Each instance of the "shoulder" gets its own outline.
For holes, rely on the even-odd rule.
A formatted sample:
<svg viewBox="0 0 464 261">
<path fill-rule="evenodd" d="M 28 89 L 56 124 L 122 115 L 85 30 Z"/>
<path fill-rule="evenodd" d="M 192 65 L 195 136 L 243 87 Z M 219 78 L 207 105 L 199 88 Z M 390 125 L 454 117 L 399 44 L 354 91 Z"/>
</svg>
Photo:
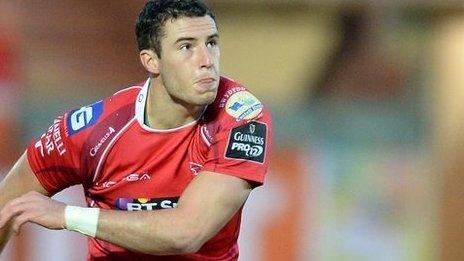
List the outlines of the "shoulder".
<svg viewBox="0 0 464 261">
<path fill-rule="evenodd" d="M 114 97 L 118 97 L 125 98 L 135 97 L 140 91 L 143 87 L 143 83 L 140 83 L 135 85 L 121 89 L 113 94 L 113 95 L 108 98 Z"/>
<path fill-rule="evenodd" d="M 64 115 L 67 134 L 71 136 L 92 129 L 100 123 L 102 122 L 115 121 L 121 122 L 122 121 L 127 121 L 135 116 L 135 100 L 142 87 L 138 85 L 135 85 L 130 87 L 122 89 L 110 96 L 88 105 L 70 111 Z"/>
<path fill-rule="evenodd" d="M 221 79 L 216 99 L 207 109 L 202 120 L 202 124 L 201 133 L 207 144 L 211 144 L 216 140 L 222 138 L 219 136 L 233 136 L 234 133 L 249 131 L 260 133 L 260 137 L 272 136 L 272 120 L 270 111 L 264 104 L 243 85 L 229 78 L 221 77 Z"/>
<path fill-rule="evenodd" d="M 31 166 L 40 179 L 49 192 L 56 192 L 70 185 L 91 181 L 100 161 L 103 157 L 105 152 L 117 139 L 135 120 L 135 101 L 141 88 L 140 86 L 133 86 L 122 90 L 106 98 L 85 106 L 70 111 L 58 117 L 43 135 L 28 147 L 28 159 Z M 49 180 L 49 176 L 56 176 L 56 178 Z"/>
<path fill-rule="evenodd" d="M 213 159 L 210 165 L 206 164 L 205 169 L 215 172 L 226 173 L 231 173 L 235 176 L 262 184 L 268 164 L 268 160 L 272 142 L 272 121 L 270 113 L 266 106 L 262 103 L 260 99 L 253 94 L 244 86 L 236 81 L 228 78 L 222 77 L 220 83 L 217 96 L 215 102 L 209 106 L 204 118 L 206 123 L 201 127 L 200 132 L 201 136 L 210 149 Z"/>
</svg>

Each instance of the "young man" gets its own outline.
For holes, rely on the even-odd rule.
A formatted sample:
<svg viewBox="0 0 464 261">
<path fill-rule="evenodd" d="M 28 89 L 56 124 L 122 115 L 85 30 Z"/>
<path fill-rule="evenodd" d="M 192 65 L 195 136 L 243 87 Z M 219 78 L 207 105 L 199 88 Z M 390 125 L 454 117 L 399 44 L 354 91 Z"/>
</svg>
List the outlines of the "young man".
<svg viewBox="0 0 464 261">
<path fill-rule="evenodd" d="M 237 242 L 242 207 L 253 188 L 262 184 L 267 170 L 272 137 L 272 127 L 269 113 L 262 103 L 237 82 L 219 75 L 219 37 L 213 13 L 199 0 L 157 0 L 146 3 L 135 25 L 141 61 L 150 76 L 143 86 L 136 86 L 122 90 L 110 97 L 60 116 L 40 139 L 32 143 L 0 185 L 0 248 L 12 232 L 18 232 L 24 223 L 32 222 L 50 229 L 69 229 L 89 236 L 89 260 L 236 260 L 238 256 Z M 83 184 L 88 208 L 69 206 L 50 199 L 51 195 L 74 184 Z"/>
</svg>

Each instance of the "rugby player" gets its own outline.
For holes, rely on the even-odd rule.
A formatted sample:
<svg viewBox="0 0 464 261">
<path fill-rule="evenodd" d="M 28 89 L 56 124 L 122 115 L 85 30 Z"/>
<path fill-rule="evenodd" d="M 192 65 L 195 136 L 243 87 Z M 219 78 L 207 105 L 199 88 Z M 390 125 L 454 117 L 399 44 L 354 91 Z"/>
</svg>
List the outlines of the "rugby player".
<svg viewBox="0 0 464 261">
<path fill-rule="evenodd" d="M 88 236 L 89 251 L 88 260 L 237 260 L 239 254 L 237 242 L 242 208 L 252 189 L 263 184 L 268 166 L 272 139 L 272 125 L 269 110 L 240 83 L 219 74 L 220 51 L 218 30 L 213 12 L 200 0 L 155 0 L 147 2 L 136 21 L 136 33 L 140 59 L 149 76 L 145 82 L 119 91 L 111 96 L 84 107 L 72 110 L 56 118 L 42 136 L 31 143 L 0 185 L 0 250 L 11 234 L 19 232 L 23 224 L 30 222 L 51 229 L 65 229 L 78 232 Z M 75 184 L 83 184 L 88 207 L 71 206 L 49 198 L 60 191 Z"/>
</svg>

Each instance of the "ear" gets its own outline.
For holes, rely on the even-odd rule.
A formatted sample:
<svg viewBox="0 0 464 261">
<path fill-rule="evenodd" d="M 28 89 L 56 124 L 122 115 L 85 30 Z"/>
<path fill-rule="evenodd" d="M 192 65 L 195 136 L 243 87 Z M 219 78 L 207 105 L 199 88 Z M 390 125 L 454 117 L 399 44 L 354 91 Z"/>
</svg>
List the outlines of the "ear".
<svg viewBox="0 0 464 261">
<path fill-rule="evenodd" d="M 145 50 L 140 51 L 139 56 L 140 56 L 140 60 L 145 69 L 150 73 L 157 75 L 160 73 L 160 68 L 159 58 L 157 54 L 152 50 L 145 49 Z"/>
</svg>

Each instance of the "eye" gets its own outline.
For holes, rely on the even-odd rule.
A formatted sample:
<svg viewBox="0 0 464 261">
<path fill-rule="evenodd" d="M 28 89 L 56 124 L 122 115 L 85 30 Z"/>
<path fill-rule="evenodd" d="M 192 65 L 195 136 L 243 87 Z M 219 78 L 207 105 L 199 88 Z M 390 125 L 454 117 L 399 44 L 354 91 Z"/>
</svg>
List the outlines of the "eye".
<svg viewBox="0 0 464 261">
<path fill-rule="evenodd" d="M 192 46 L 190 43 L 185 43 L 181 45 L 179 49 L 182 50 L 190 50 Z"/>
<path fill-rule="evenodd" d="M 217 39 L 213 39 L 207 42 L 207 44 L 208 47 L 213 47 L 217 45 L 218 45 L 218 41 Z"/>
</svg>

